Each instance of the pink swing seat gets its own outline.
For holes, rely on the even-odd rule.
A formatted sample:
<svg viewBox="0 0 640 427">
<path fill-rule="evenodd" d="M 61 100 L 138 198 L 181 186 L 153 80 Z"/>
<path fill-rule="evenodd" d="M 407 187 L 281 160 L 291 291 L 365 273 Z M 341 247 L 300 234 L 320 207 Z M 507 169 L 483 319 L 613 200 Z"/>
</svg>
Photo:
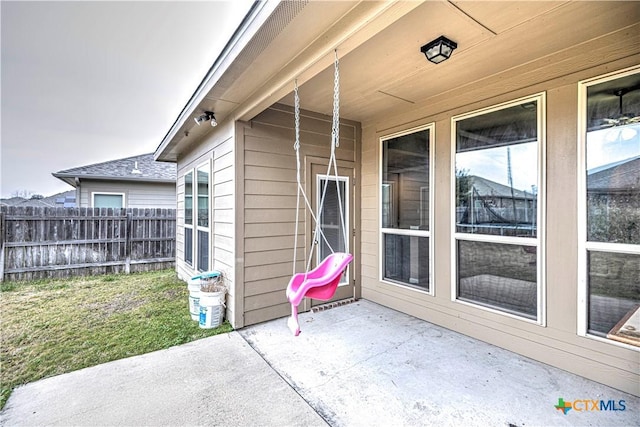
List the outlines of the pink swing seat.
<svg viewBox="0 0 640 427">
<path fill-rule="evenodd" d="M 353 254 L 337 252 L 328 256 L 314 269 L 306 273 L 300 273 L 294 274 L 289 283 L 286 292 L 286 296 L 292 306 L 292 315 L 288 321 L 288 325 L 294 335 L 299 335 L 300 331 L 297 315 L 297 308 L 301 301 L 305 297 L 326 301 L 331 299 L 335 293 L 337 287 L 344 271 L 353 258 Z"/>
</svg>

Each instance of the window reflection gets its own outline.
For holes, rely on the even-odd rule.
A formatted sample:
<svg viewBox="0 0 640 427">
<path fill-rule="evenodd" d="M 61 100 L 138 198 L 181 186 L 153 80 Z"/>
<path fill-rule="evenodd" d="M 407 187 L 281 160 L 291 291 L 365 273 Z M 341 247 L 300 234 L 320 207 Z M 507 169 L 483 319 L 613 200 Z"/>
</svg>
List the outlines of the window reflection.
<svg viewBox="0 0 640 427">
<path fill-rule="evenodd" d="M 537 314 L 537 275 L 536 271 L 537 259 L 537 247 L 528 246 L 468 241 L 460 240 L 458 244 L 458 298 L 510 313 L 521 315 L 528 318 L 535 319 Z"/>
<path fill-rule="evenodd" d="M 588 254 L 589 302 L 589 311 L 588 328 L 590 333 L 602 336 L 606 334 L 631 310 L 635 309 L 640 302 L 640 255 L 591 251 Z"/>
<path fill-rule="evenodd" d="M 429 131 L 425 130 L 383 141 L 382 196 L 382 217 L 383 228 L 389 228 L 429 230 Z"/>
<path fill-rule="evenodd" d="M 322 194 L 325 193 L 325 198 L 318 219 L 319 225 L 324 238 L 319 239 L 318 250 L 319 252 L 318 263 L 334 252 L 349 252 L 348 241 L 344 240 L 348 238 L 345 234 L 349 230 L 348 217 L 348 208 L 347 179 L 340 177 L 319 177 L 319 184 L 317 205 L 321 203 Z M 342 276 L 340 283 L 348 283 L 348 274 L 346 269 Z"/>
<path fill-rule="evenodd" d="M 425 291 L 430 291 L 429 281 L 430 267 L 430 161 L 430 128 L 395 137 L 382 141 L 382 178 L 380 198 L 381 204 L 382 252 L 383 256 L 381 270 L 382 278 L 388 281 L 408 286 Z"/>
<path fill-rule="evenodd" d="M 197 232 L 196 236 L 197 260 L 197 266 L 200 271 L 208 270 L 209 266 L 209 205 L 209 175 L 208 166 L 197 169 L 196 177 L 197 177 L 196 189 L 197 197 Z"/>
<path fill-rule="evenodd" d="M 630 124 L 624 126 L 587 132 L 587 232 L 589 241 L 640 244 L 640 124 Z"/>
<path fill-rule="evenodd" d="M 586 243 L 588 312 L 587 333 L 640 346 L 637 331 L 628 336 L 624 323 L 637 310 L 640 303 L 640 256 L 637 249 L 640 242 L 640 72 L 587 86 L 585 181 L 586 185 Z"/>
<path fill-rule="evenodd" d="M 193 186 L 193 172 L 189 172 L 185 174 L 184 207 L 184 219 L 185 223 L 184 234 L 184 257 L 186 262 L 191 265 L 193 261 Z"/>
<path fill-rule="evenodd" d="M 208 227 L 209 223 L 209 218 L 208 214 L 209 206 L 208 202 L 209 196 L 209 174 L 207 171 L 198 169 L 197 176 L 198 180 L 197 184 L 198 204 L 198 226 L 204 227 Z"/>
<path fill-rule="evenodd" d="M 193 172 L 188 172 L 190 173 L 185 174 L 185 177 L 184 210 L 185 208 L 184 215 L 185 224 L 193 225 Z"/>
<path fill-rule="evenodd" d="M 537 232 L 537 197 L 538 167 L 537 102 L 534 101 L 457 122 L 456 169 L 456 218 L 457 232 L 512 236 L 524 236 L 535 237 Z"/>
<path fill-rule="evenodd" d="M 538 131 L 542 97 L 538 96 L 507 107 L 459 119 L 454 122 L 456 134 L 455 173 L 456 195 L 455 199 L 456 299 L 536 321 L 541 310 L 538 296 L 542 278 L 538 274 L 538 190 L 541 136 Z"/>
<path fill-rule="evenodd" d="M 384 268 L 384 278 L 389 280 L 411 285 L 429 291 L 429 238 L 403 235 L 384 234 L 385 263 Z"/>
</svg>

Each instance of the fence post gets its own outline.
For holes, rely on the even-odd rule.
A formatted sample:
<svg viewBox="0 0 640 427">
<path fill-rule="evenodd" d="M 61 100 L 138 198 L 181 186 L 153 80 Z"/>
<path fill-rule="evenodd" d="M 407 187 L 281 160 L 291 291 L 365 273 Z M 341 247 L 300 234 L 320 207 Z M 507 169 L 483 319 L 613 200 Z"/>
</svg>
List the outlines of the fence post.
<svg viewBox="0 0 640 427">
<path fill-rule="evenodd" d="M 5 213 L 0 211 L 0 282 L 4 281 L 5 253 L 5 234 L 6 230 L 5 225 Z"/>
<path fill-rule="evenodd" d="M 127 210 L 126 217 L 125 245 L 125 273 L 130 275 L 131 259 L 131 244 L 132 244 L 131 240 L 132 220 L 132 214 L 130 210 Z"/>
</svg>

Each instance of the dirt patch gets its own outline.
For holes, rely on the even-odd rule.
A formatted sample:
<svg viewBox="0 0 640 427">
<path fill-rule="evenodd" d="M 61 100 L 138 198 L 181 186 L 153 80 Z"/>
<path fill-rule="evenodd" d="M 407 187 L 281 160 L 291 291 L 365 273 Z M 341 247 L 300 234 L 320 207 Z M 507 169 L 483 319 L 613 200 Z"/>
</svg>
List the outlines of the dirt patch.
<svg viewBox="0 0 640 427">
<path fill-rule="evenodd" d="M 114 314 L 129 312 L 146 304 L 148 300 L 144 298 L 140 298 L 135 294 L 129 294 L 127 295 L 119 295 L 107 302 L 97 302 L 85 304 L 82 308 L 92 311 L 96 311 L 100 312 L 108 317 Z"/>
</svg>

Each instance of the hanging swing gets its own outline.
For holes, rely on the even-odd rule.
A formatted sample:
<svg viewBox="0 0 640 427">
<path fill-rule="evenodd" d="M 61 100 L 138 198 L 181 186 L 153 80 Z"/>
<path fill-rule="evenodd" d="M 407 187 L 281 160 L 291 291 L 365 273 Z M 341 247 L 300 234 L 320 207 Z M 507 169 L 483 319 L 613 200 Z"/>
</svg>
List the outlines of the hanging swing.
<svg viewBox="0 0 640 427">
<path fill-rule="evenodd" d="M 327 190 L 328 184 L 324 186 L 316 214 L 314 214 L 301 182 L 300 145 L 300 103 L 296 81 L 294 91 L 295 137 L 294 148 L 296 152 L 297 172 L 296 225 L 294 236 L 293 275 L 287 287 L 286 296 L 292 307 L 292 313 L 287 322 L 289 328 L 295 336 L 299 335 L 300 329 L 298 318 L 298 306 L 305 297 L 327 301 L 333 297 L 345 270 L 353 258 L 353 254 L 342 252 L 335 252 L 326 238 L 319 223 Z M 336 184 L 340 225 L 345 244 L 348 242 L 338 178 L 338 174 L 335 150 L 339 145 L 339 64 L 336 50 L 334 65 L 334 87 L 331 150 L 326 176 L 332 177 Z M 315 224 L 312 242 L 304 273 L 296 273 L 295 268 L 296 262 L 300 198 L 301 194 Z M 310 270 L 313 251 L 321 238 L 331 252 L 316 268 Z M 330 174 L 333 166 L 333 175 Z"/>
</svg>

